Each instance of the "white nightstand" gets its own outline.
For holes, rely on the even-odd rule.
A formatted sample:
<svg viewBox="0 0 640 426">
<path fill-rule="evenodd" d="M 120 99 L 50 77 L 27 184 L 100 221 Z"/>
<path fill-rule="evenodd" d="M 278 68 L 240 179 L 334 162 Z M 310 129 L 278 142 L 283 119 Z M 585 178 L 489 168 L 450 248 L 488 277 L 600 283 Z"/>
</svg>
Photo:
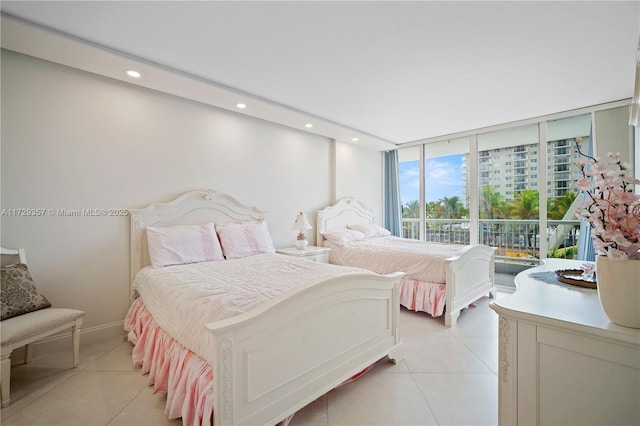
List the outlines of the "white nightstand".
<svg viewBox="0 0 640 426">
<path fill-rule="evenodd" d="M 313 246 L 307 246 L 305 249 L 289 248 L 278 249 L 277 252 L 278 253 L 290 256 L 300 257 L 306 259 L 314 261 L 328 263 L 329 254 L 330 248 Z"/>
</svg>

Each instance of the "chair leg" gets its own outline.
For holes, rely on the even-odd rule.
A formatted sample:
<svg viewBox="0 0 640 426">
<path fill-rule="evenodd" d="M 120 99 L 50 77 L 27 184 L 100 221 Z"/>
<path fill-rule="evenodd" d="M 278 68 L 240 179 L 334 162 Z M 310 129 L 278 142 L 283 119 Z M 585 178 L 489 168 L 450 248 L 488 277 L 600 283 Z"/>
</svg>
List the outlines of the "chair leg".
<svg viewBox="0 0 640 426">
<path fill-rule="evenodd" d="M 73 355 L 73 368 L 77 367 L 79 363 L 79 354 L 80 332 L 80 328 L 76 321 L 76 323 L 72 328 L 72 333 Z"/>
<path fill-rule="evenodd" d="M 0 375 L 1 393 L 1 405 L 3 408 L 8 406 L 10 403 L 10 383 L 11 363 L 10 354 L 3 355 L 3 356 L 0 362 L 0 369 L 1 377 Z"/>
</svg>

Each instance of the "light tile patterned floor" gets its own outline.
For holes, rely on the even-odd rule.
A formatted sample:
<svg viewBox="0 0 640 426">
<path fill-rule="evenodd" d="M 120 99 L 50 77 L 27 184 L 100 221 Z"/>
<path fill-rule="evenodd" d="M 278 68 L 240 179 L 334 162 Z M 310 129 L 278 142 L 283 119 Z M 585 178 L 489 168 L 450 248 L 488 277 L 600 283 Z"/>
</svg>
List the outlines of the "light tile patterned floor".
<svg viewBox="0 0 640 426">
<path fill-rule="evenodd" d="M 443 319 L 401 309 L 401 333 L 405 349 L 405 359 L 396 365 L 384 360 L 379 361 L 373 370 L 354 382 L 335 389 L 298 412 L 291 421 L 292 426 L 317 425 L 496 425 L 497 419 L 498 317 L 489 307 L 490 299 L 485 298 L 463 311 L 455 328 L 445 328 Z M 36 352 L 32 364 L 15 366 L 12 371 L 12 404 L 1 411 L 2 426 L 19 425 L 179 425 L 181 420 L 168 420 L 164 415 L 165 395 L 152 393 L 145 376 L 132 366 L 130 344 L 119 338 L 82 347 L 79 369 L 70 369 L 71 355 L 68 350 L 43 353 Z M 504 297 L 506 293 L 498 293 L 498 297 Z"/>
</svg>

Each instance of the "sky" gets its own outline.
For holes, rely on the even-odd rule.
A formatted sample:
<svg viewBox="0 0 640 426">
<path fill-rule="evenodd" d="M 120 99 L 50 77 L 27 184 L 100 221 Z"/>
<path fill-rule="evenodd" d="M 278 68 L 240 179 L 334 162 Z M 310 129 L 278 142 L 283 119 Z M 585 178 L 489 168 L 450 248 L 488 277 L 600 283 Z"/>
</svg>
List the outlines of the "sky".
<svg viewBox="0 0 640 426">
<path fill-rule="evenodd" d="M 456 196 L 460 197 L 461 201 L 466 204 L 463 189 L 462 154 L 426 159 L 425 170 L 426 192 L 425 196 L 426 202 L 437 201 L 445 197 L 451 197 Z M 400 191 L 401 201 L 403 205 L 408 201 L 419 200 L 419 192 L 420 188 L 419 175 L 419 160 L 403 162 L 399 164 Z"/>
</svg>

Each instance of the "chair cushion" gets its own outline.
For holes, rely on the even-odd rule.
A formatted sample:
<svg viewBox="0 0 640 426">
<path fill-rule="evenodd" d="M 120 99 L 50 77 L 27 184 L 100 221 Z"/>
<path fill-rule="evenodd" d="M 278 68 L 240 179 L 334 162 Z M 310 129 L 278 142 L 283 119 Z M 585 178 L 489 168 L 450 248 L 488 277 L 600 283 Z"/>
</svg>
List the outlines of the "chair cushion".
<svg viewBox="0 0 640 426">
<path fill-rule="evenodd" d="M 51 303 L 37 289 L 34 284 L 26 264 L 15 264 L 1 267 L 0 271 L 1 303 L 1 320 L 5 320 L 20 315 L 34 311 L 50 307 Z"/>
<path fill-rule="evenodd" d="M 15 342 L 48 330 L 51 330 L 59 326 L 84 316 L 84 312 L 79 310 L 62 308 L 47 308 L 11 318 L 0 322 L 0 343 L 3 345 Z"/>
</svg>

